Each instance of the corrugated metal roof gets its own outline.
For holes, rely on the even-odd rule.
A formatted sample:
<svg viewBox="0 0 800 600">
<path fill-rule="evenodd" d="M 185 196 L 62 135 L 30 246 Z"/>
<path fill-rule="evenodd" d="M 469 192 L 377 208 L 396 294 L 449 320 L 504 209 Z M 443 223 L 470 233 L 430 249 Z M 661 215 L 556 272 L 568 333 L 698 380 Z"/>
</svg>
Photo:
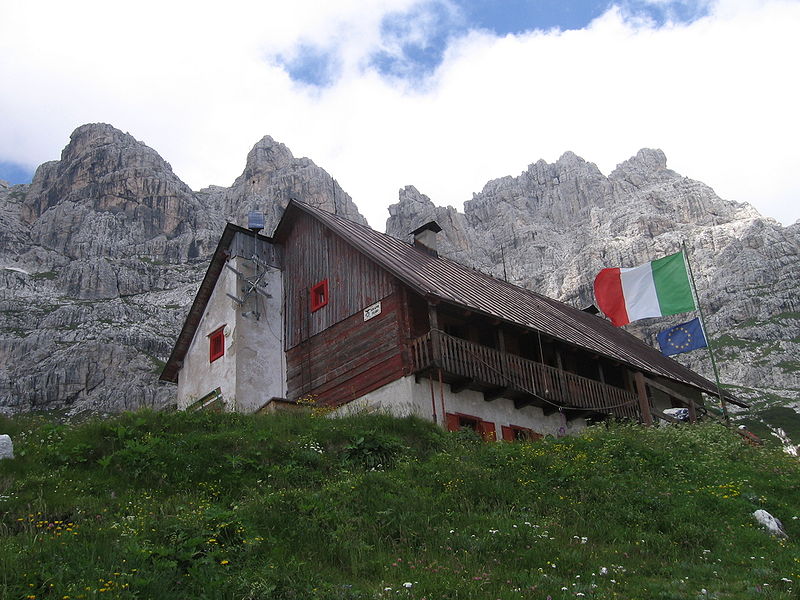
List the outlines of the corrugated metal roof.
<svg viewBox="0 0 800 600">
<path fill-rule="evenodd" d="M 500 280 L 442 257 L 438 257 L 388 235 L 303 203 L 293 200 L 273 237 L 279 238 L 286 223 L 291 220 L 291 211 L 297 209 L 313 216 L 417 292 L 427 297 L 468 309 L 517 325 L 531 329 L 626 364 L 640 370 L 684 383 L 712 394 L 717 393 L 715 384 L 648 345 L 623 329 L 613 326 L 609 321 L 534 292 Z M 725 396 L 736 404 L 744 405 L 728 392 Z"/>
</svg>

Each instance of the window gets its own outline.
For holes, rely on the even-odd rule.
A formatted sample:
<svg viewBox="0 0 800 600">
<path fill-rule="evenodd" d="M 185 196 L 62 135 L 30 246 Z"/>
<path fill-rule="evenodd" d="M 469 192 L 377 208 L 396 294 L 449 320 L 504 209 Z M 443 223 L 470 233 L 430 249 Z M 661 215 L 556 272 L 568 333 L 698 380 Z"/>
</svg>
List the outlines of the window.
<svg viewBox="0 0 800 600">
<path fill-rule="evenodd" d="M 543 436 L 529 428 L 512 425 L 501 427 L 503 439 L 505 441 L 534 441 L 542 438 Z"/>
<path fill-rule="evenodd" d="M 474 416 L 457 413 L 446 413 L 446 423 L 448 431 L 458 431 L 462 429 L 471 429 L 480 435 L 484 441 L 494 441 L 496 438 L 496 431 L 494 422 L 484 421 Z"/>
<path fill-rule="evenodd" d="M 312 287 L 310 291 L 310 308 L 311 312 L 317 311 L 328 303 L 329 296 L 328 279 L 324 279 Z"/>
<path fill-rule="evenodd" d="M 223 356 L 225 351 L 224 325 L 208 335 L 209 341 L 209 357 L 211 363 Z"/>
</svg>

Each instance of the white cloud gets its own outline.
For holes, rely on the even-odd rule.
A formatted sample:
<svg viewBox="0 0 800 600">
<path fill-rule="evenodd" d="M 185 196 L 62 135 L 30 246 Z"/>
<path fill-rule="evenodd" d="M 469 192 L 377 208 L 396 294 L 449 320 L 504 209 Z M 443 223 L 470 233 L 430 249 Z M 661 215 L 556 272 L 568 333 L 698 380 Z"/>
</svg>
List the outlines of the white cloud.
<svg viewBox="0 0 800 600">
<path fill-rule="evenodd" d="M 800 217 L 800 185 L 792 173 L 800 163 L 796 58 L 800 53 L 800 2 L 731 0 L 714 4 L 710 16 L 688 25 L 671 24 L 658 29 L 627 20 L 614 8 L 584 30 L 499 37 L 476 31 L 453 40 L 438 71 L 426 82 L 390 80 L 365 67 L 374 51 L 398 51 L 379 35 L 382 16 L 417 5 L 414 0 L 329 2 L 306 0 L 302 2 L 165 3 L 146 1 L 122 9 L 106 2 L 6 2 L 0 35 L 0 159 L 34 164 L 57 157 L 73 128 L 85 122 L 108 121 L 154 147 L 194 189 L 213 183 L 228 186 L 241 171 L 249 148 L 266 133 L 287 144 L 296 156 L 308 156 L 338 179 L 373 224 L 380 230 L 400 187 L 412 183 L 438 203 L 460 206 L 489 179 L 519 173 L 541 157 L 551 162 L 570 149 L 608 172 L 643 146 L 663 148 L 672 169 L 710 184 L 724 198 L 751 202 L 765 214 L 790 223 Z M 275 57 L 290 59 L 303 43 L 335 53 L 342 69 L 333 86 L 320 90 L 293 83 Z"/>
</svg>

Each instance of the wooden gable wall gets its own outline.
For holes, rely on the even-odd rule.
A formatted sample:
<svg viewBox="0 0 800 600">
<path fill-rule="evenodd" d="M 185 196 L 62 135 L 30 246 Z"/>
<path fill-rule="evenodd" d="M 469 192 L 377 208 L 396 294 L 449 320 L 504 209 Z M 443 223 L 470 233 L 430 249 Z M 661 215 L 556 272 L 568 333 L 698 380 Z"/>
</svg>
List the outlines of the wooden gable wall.
<svg viewBox="0 0 800 600">
<path fill-rule="evenodd" d="M 291 348 L 366 308 L 394 291 L 394 278 L 317 221 L 307 215 L 300 214 L 294 223 L 292 231 L 286 241 L 284 251 L 286 314 L 286 348 Z M 312 287 L 325 279 L 328 279 L 329 299 L 327 306 L 311 313 L 310 292 Z"/>
<path fill-rule="evenodd" d="M 402 376 L 408 369 L 404 352 L 408 337 L 408 322 L 405 301 L 406 294 L 400 282 L 310 216 L 299 215 L 286 239 L 284 247 L 284 271 L 287 365 L 287 395 L 291 400 L 311 394 L 324 404 L 340 404 L 359 397 Z M 327 278 L 328 284 L 328 303 L 316 311 L 311 310 L 311 288 Z M 368 320 L 364 321 L 364 309 L 381 301 L 381 313 Z"/>
</svg>

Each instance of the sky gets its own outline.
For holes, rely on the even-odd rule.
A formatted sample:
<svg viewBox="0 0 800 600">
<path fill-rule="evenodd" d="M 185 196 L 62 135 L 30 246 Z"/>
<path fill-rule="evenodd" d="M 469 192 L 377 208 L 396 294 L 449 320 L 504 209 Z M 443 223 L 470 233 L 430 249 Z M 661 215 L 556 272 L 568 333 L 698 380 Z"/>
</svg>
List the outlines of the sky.
<svg viewBox="0 0 800 600">
<path fill-rule="evenodd" d="M 0 0 L 0 178 L 16 183 L 28 181 L 37 164 L 58 158 L 72 131 L 83 123 L 108 122 L 155 149 L 190 187 L 229 186 L 244 168 L 247 152 L 265 134 L 287 145 L 296 157 L 305 156 L 332 174 L 375 228 L 381 230 L 401 187 L 413 185 L 437 204 L 459 208 L 492 179 L 518 174 L 540 159 L 551 163 L 570 150 L 608 173 L 643 147 L 663 149 L 670 169 L 710 185 L 722 198 L 748 203 L 787 226 L 800 219 L 800 67 L 800 0 L 295 0 L 291 2 L 232 0 L 227 2 L 143 0 L 133 3 L 75 0 Z"/>
</svg>

